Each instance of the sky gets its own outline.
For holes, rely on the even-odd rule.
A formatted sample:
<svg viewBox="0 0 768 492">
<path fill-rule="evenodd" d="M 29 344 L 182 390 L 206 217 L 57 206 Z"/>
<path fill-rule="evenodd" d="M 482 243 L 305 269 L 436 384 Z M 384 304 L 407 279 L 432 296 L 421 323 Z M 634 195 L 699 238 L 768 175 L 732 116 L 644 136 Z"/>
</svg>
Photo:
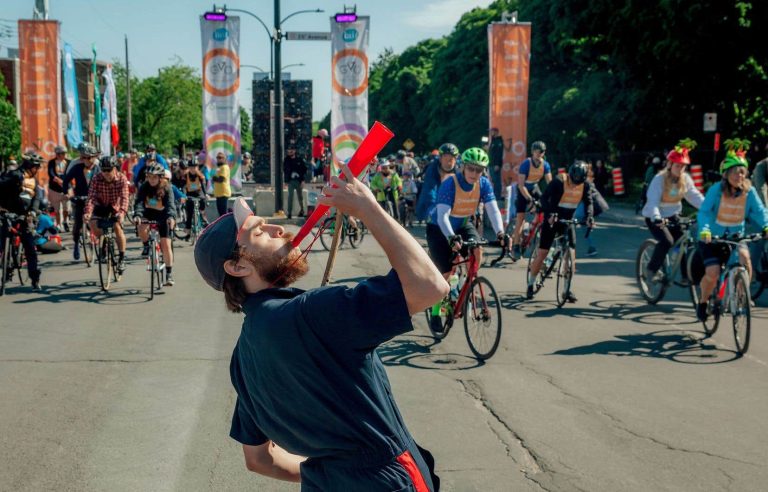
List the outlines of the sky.
<svg viewBox="0 0 768 492">
<path fill-rule="evenodd" d="M 96 43 L 98 58 L 108 62 L 118 58 L 123 64 L 125 59 L 124 36 L 128 36 L 130 62 L 132 73 L 140 78 L 155 75 L 159 68 L 172 64 L 177 56 L 185 64 L 200 69 L 202 56 L 199 16 L 214 5 L 210 2 L 198 0 L 50 0 L 49 18 L 61 21 L 61 39 L 72 46 L 76 57 L 91 57 L 91 44 Z M 477 6 L 486 7 L 492 0 L 356 0 L 351 0 L 347 5 L 357 5 L 357 14 L 371 16 L 369 60 L 374 61 L 385 48 L 391 48 L 398 53 L 424 39 L 441 37 L 450 33 L 462 14 Z M 330 58 L 330 41 L 283 41 L 282 65 L 305 64 L 288 68 L 293 80 L 313 80 L 313 120 L 321 120 L 330 109 L 331 97 Z M 325 13 L 304 13 L 287 20 L 283 27 L 284 32 L 297 31 L 330 31 L 330 16 L 343 10 L 344 2 L 323 0 L 281 0 L 281 19 L 299 10 L 322 8 Z M 268 72 L 270 63 L 269 40 L 265 28 L 250 16 L 241 15 L 241 64 L 255 65 Z M 14 26 L 17 20 L 32 18 L 34 0 L 0 0 L 0 56 L 7 56 L 7 46 L 17 47 L 18 41 L 12 27 L 8 37 L 2 35 L 9 32 L 4 26 Z M 251 11 L 269 26 L 274 24 L 274 2 L 270 0 L 228 0 L 227 7 Z M 251 111 L 251 78 L 255 69 L 241 68 L 240 105 Z"/>
</svg>

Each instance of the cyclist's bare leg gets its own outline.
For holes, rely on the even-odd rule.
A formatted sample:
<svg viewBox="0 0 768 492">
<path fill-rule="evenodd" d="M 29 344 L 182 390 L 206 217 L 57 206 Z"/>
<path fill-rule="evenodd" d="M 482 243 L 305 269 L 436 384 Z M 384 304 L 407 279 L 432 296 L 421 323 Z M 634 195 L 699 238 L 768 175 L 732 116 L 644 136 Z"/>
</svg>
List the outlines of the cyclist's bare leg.
<svg viewBox="0 0 768 492">
<path fill-rule="evenodd" d="M 173 252 L 171 246 L 171 238 L 160 238 L 160 245 L 163 256 L 164 262 L 167 267 L 173 267 Z"/>
<path fill-rule="evenodd" d="M 127 243 L 125 234 L 123 228 L 122 224 L 117 221 L 114 225 L 114 229 L 115 233 L 118 251 L 120 253 L 125 253 Z"/>
<path fill-rule="evenodd" d="M 538 252 L 531 265 L 531 271 L 530 278 L 535 279 L 539 273 L 541 269 L 543 263 L 548 254 L 549 250 L 547 249 L 543 249 L 539 248 Z"/>
<path fill-rule="evenodd" d="M 512 244 L 514 246 L 520 244 L 521 236 L 522 231 L 525 219 L 525 214 L 523 213 L 516 214 L 514 233 L 513 231 Z"/>
<path fill-rule="evenodd" d="M 88 223 L 90 223 L 90 227 L 97 241 L 101 236 L 102 234 L 102 231 L 98 226 L 97 220 L 93 219 Z"/>
<path fill-rule="evenodd" d="M 748 248 L 744 248 L 740 247 L 738 250 L 739 260 L 740 264 L 746 268 L 748 275 L 749 282 L 752 278 L 752 265 L 750 255 Z"/>
<path fill-rule="evenodd" d="M 721 269 L 719 265 L 711 265 L 706 267 L 705 274 L 700 283 L 701 297 L 702 303 L 707 301 L 711 295 L 717 283 Z"/>
<path fill-rule="evenodd" d="M 138 234 L 142 242 L 146 243 L 149 239 L 149 225 L 145 224 L 140 224 L 138 227 Z"/>
</svg>

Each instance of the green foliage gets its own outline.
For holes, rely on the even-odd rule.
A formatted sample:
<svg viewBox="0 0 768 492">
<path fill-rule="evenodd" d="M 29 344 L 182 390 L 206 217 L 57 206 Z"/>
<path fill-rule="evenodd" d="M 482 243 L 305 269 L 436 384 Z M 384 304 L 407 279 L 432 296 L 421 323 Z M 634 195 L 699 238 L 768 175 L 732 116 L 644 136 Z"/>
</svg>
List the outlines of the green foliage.
<svg viewBox="0 0 768 492">
<path fill-rule="evenodd" d="M 251 125 L 251 121 L 250 117 L 245 109 L 241 105 L 239 109 L 240 113 L 241 135 L 241 144 L 242 152 L 251 152 L 253 149 L 253 137 Z"/>
<path fill-rule="evenodd" d="M 4 163 L 13 155 L 18 155 L 21 145 L 21 134 L 20 123 L 17 117 L 15 107 L 7 101 L 8 91 L 2 73 L 0 73 L 0 163 Z"/>
<path fill-rule="evenodd" d="M 183 146 L 202 147 L 202 108 L 201 104 L 202 84 L 201 78 L 196 69 L 183 65 L 177 59 L 173 65 L 159 69 L 158 75 L 141 80 L 131 77 L 132 115 L 134 145 L 140 148 L 149 143 L 154 143 L 161 153 L 171 153 L 175 149 Z M 118 95 L 118 118 L 122 137 L 127 142 L 126 118 L 127 114 L 125 78 L 125 68 L 116 63 L 114 69 L 116 88 Z"/>
<path fill-rule="evenodd" d="M 498 0 L 485 8 L 476 8 L 464 14 L 450 35 L 440 39 L 423 41 L 398 55 L 387 49 L 371 66 L 369 85 L 371 119 L 379 119 L 395 132 L 394 147 L 409 137 L 416 141 L 416 152 L 427 151 L 448 140 L 463 148 L 478 144 L 488 125 L 488 57 L 487 24 L 500 20 L 502 12 L 519 11 L 519 20 L 532 22 L 531 68 L 529 96 L 528 140 L 546 140 L 551 161 L 562 163 L 584 154 L 611 154 L 668 148 L 683 135 L 709 140 L 703 133 L 702 120 L 704 112 L 718 112 L 719 131 L 724 135 L 740 134 L 762 139 L 768 138 L 768 50 L 765 35 L 768 19 L 768 2 L 707 0 L 614 1 Z"/>
</svg>

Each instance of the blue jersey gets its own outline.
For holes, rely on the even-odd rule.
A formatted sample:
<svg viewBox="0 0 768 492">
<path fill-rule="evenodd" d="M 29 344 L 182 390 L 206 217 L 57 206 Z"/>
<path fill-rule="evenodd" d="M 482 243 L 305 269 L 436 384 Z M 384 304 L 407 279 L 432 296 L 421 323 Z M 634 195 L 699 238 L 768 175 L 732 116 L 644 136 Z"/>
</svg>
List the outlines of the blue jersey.
<svg viewBox="0 0 768 492">
<path fill-rule="evenodd" d="M 443 181 L 438 190 L 436 206 L 443 204 L 453 208 L 454 201 L 456 193 L 455 180 L 450 177 Z M 486 176 L 481 176 L 479 181 L 480 191 L 480 196 L 479 203 L 485 203 L 496 200 L 491 183 Z M 465 224 L 469 218 L 467 217 L 456 217 L 449 214 L 449 220 L 454 230 Z M 462 190 L 468 192 L 472 190 L 473 186 L 466 182 L 462 172 L 455 175 Z M 430 214 L 429 222 L 437 224 L 437 207 L 434 207 Z"/>
<path fill-rule="evenodd" d="M 544 176 L 551 173 L 551 165 L 546 161 L 544 161 L 542 166 L 538 168 L 532 165 L 531 158 L 526 158 L 520 166 L 518 172 L 519 176 L 525 176 L 525 186 L 528 191 L 532 190 Z M 540 176 L 536 177 L 537 172 L 542 174 Z"/>
</svg>

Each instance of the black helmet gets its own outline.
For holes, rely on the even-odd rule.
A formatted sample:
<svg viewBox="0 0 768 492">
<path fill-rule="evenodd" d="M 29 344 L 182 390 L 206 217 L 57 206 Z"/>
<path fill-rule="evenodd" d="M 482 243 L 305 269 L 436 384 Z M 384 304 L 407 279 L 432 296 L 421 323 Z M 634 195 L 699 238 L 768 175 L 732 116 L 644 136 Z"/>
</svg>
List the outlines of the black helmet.
<svg viewBox="0 0 768 492">
<path fill-rule="evenodd" d="M 102 156 L 99 161 L 99 165 L 102 171 L 110 171 L 117 166 L 117 158 L 114 156 Z"/>
<path fill-rule="evenodd" d="M 25 169 L 31 169 L 35 167 L 40 167 L 43 159 L 40 155 L 34 152 L 30 152 L 22 155 L 22 167 Z"/>
<path fill-rule="evenodd" d="M 459 150 L 455 144 L 449 143 L 444 143 L 439 147 L 439 151 L 440 155 L 447 154 L 457 157 L 459 156 Z"/>
<path fill-rule="evenodd" d="M 583 183 L 586 179 L 588 171 L 588 166 L 585 161 L 577 160 L 569 167 L 568 174 L 570 179 L 572 183 L 577 184 Z"/>
<path fill-rule="evenodd" d="M 542 152 L 546 152 L 546 144 L 542 141 L 536 141 L 532 143 L 531 147 L 531 151 L 534 151 L 538 150 Z"/>
</svg>

